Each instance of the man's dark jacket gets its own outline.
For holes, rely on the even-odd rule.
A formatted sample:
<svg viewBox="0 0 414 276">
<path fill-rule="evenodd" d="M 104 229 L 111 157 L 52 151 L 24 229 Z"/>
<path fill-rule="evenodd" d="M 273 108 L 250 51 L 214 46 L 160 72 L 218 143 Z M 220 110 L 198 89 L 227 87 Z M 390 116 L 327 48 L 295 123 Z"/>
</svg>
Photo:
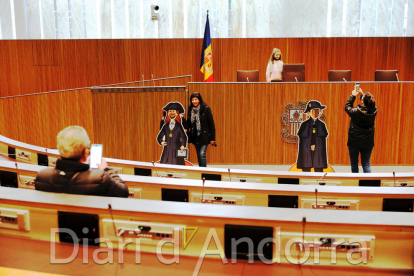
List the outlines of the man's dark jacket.
<svg viewBox="0 0 414 276">
<path fill-rule="evenodd" d="M 310 118 L 303 122 L 300 127 L 297 134 L 300 138 L 299 143 L 298 155 L 297 160 L 297 168 L 301 169 L 304 168 L 327 168 L 327 153 L 326 138 L 329 134 L 327 129 L 325 123 L 316 118 L 316 122 L 315 120 L 316 128 L 315 151 L 313 161 L 311 154 L 311 142 L 313 129 L 312 126 L 313 120 L 314 119 Z"/>
<path fill-rule="evenodd" d="M 89 170 L 89 165 L 76 161 L 68 159 L 58 159 L 56 163 L 56 168 L 48 168 L 39 172 L 35 180 L 35 186 L 36 190 L 59 193 L 75 194 L 116 197 L 128 197 L 129 193 L 127 186 L 121 178 L 116 174 L 112 168 L 99 169 Z M 75 176 L 70 186 L 69 183 L 73 176 Z"/>
<path fill-rule="evenodd" d="M 377 113 L 377 107 L 374 112 L 368 115 L 368 108 L 364 106 L 360 105 L 353 107 L 354 102 L 356 98 L 355 96 L 351 95 L 348 100 L 345 106 L 345 110 L 351 118 L 348 134 L 348 139 L 347 146 L 353 148 L 364 149 L 374 148 L 375 125 L 375 120 Z"/>
</svg>

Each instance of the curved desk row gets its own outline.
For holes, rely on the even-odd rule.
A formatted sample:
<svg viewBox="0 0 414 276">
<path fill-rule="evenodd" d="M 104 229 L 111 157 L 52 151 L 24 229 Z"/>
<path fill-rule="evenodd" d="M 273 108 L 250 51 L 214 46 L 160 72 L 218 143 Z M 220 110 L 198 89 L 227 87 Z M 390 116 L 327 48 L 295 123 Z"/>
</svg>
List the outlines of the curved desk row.
<svg viewBox="0 0 414 276">
<path fill-rule="evenodd" d="M 126 183 L 130 190 L 130 198 L 170 201 L 203 203 L 215 205 L 240 205 L 291 208 L 320 209 L 343 210 L 387 211 L 406 212 L 413 212 L 414 190 L 410 187 L 361 187 L 337 186 L 293 185 L 245 182 L 209 181 L 153 177 L 126 175 L 119 175 Z M 44 168 L 43 166 L 5 161 L 0 161 L 0 181 L 2 186 L 30 189 L 34 189 L 34 179 L 38 172 Z"/>
<path fill-rule="evenodd" d="M 60 266 L 60 273 L 72 273 L 69 259 L 82 258 L 88 265 L 89 272 L 98 270 L 97 259 L 108 267 L 102 259 L 110 260 L 112 248 L 122 248 L 126 255 L 136 257 L 142 253 L 148 253 L 161 261 L 154 268 L 163 267 L 163 263 L 174 258 L 188 257 L 198 264 L 192 268 L 196 272 L 201 268 L 202 272 L 227 269 L 221 261 L 244 263 L 250 256 L 256 271 L 275 273 L 279 265 L 267 265 L 271 262 L 284 264 L 287 271 L 297 269 L 296 263 L 312 265 L 313 272 L 337 272 L 381 274 L 400 273 L 408 275 L 413 272 L 414 224 L 414 213 L 346 212 L 341 216 L 330 210 L 313 210 L 235 206 L 208 206 L 204 204 L 169 202 L 158 202 L 147 200 L 111 198 L 48 193 L 30 190 L 0 187 L 0 212 L 3 222 L 0 226 L 0 239 L 3 252 L 9 253 L 0 255 L 0 263 L 7 262 L 7 266 L 49 272 Z M 38 256 L 35 261 L 29 259 L 17 260 L 6 256 L 19 250 L 24 254 Z M 79 239 L 82 253 L 72 256 Z M 212 266 L 202 266 L 197 260 L 209 260 Z M 207 248 L 211 241 L 218 247 Z M 63 260 L 67 263 L 56 265 L 55 263 Z M 85 257 L 88 250 L 94 252 Z M 28 261 L 32 266 L 23 266 Z M 176 268 L 180 269 L 181 265 L 176 263 Z"/>
<path fill-rule="evenodd" d="M 201 179 L 222 181 L 291 184 L 314 185 L 353 186 L 414 186 L 414 173 L 374 173 L 370 174 L 334 173 L 314 173 L 296 172 L 253 170 L 228 169 L 218 168 L 205 168 L 186 166 L 169 165 L 107 158 L 108 164 L 113 167 L 121 174 L 137 175 L 159 177 L 186 179 Z M 13 140 L 0 135 L 0 155 L 7 156 L 20 162 L 44 166 L 54 166 L 60 155 L 57 149 L 48 149 L 31 145 Z"/>
</svg>

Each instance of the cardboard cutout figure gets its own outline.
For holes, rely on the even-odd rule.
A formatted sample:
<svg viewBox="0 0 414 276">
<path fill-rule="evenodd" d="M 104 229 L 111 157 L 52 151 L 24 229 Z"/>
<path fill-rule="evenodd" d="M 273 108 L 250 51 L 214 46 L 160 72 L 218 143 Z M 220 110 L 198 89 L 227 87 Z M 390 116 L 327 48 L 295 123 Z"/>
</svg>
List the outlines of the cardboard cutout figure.
<svg viewBox="0 0 414 276">
<path fill-rule="evenodd" d="M 326 108 L 326 106 L 322 106 L 319 101 L 309 101 L 307 104 L 306 109 L 304 113 L 308 114 L 309 118 L 301 124 L 297 134 L 299 137 L 299 144 L 297 160 L 297 168 L 305 172 L 310 172 L 313 167 L 315 172 L 321 172 L 328 167 L 327 158 L 327 148 L 326 139 L 329 134 L 325 123 L 318 118 L 322 115 L 322 110 Z"/>
<path fill-rule="evenodd" d="M 166 113 L 165 123 L 161 129 L 157 137 L 157 141 L 159 145 L 163 146 L 163 150 L 161 156 L 160 163 L 164 164 L 185 165 L 185 157 L 177 157 L 177 149 L 181 153 L 185 153 L 188 139 L 183 127 L 181 121 L 179 114 L 185 113 L 183 106 L 178 102 L 169 102 L 163 109 Z"/>
<path fill-rule="evenodd" d="M 187 121 L 184 115 L 180 113 L 179 116 L 181 121 L 181 125 L 182 125 L 186 133 L 187 133 Z M 167 118 L 167 112 L 163 110 L 163 115 L 160 121 L 160 131 L 166 122 Z"/>
</svg>

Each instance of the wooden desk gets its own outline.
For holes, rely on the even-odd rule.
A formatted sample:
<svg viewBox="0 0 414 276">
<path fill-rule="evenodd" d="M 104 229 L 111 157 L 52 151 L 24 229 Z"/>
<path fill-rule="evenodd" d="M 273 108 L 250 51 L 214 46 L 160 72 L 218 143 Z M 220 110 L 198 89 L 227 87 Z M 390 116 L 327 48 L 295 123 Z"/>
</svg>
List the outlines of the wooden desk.
<svg viewBox="0 0 414 276">
<path fill-rule="evenodd" d="M 58 212 L 98 215 L 99 236 L 111 240 L 116 249 L 120 240 L 114 236 L 114 227 L 118 232 L 125 223 L 132 225 L 151 225 L 160 224 L 172 226 L 198 227 L 198 230 L 184 250 L 181 239 L 179 245 L 179 256 L 197 260 L 209 234 L 216 233 L 216 244 L 221 243 L 217 252 L 223 254 L 225 241 L 226 225 L 272 227 L 274 239 L 280 238 L 281 248 L 280 261 L 288 271 L 297 269 L 296 265 L 289 264 L 286 248 L 287 239 L 293 235 L 301 239 L 305 230 L 305 239 L 312 243 L 314 237 L 338 238 L 365 237 L 370 256 L 366 264 L 350 265 L 342 254 L 337 256 L 337 264 L 332 266 L 325 253 L 321 253 L 319 265 L 313 266 L 315 260 L 313 254 L 305 263 L 317 270 L 334 268 L 334 272 L 356 271 L 374 274 L 386 272 L 391 268 L 393 272 L 412 273 L 414 268 L 412 252 L 414 245 L 414 213 L 358 212 L 345 212 L 339 217 L 335 211 L 325 210 L 308 210 L 236 206 L 226 206 L 170 202 L 156 202 L 147 200 L 111 198 L 47 193 L 23 189 L 14 189 L 0 187 L 0 207 L 29 212 L 30 229 L 26 231 L 0 228 L 0 240 L 5 242 L 7 251 L 14 252 L 13 243 L 17 246 L 23 245 L 17 239 L 27 243 L 32 255 L 40 251 L 42 256 L 47 256 L 51 240 L 50 229 L 59 227 Z M 40 268 L 43 272 L 51 271 L 50 259 L 41 257 L 36 265 L 25 266 L 26 261 L 21 261 L 19 266 L 15 260 L 11 265 L 29 269 Z M 141 253 L 155 254 L 156 240 L 140 238 L 141 242 Z M 205 260 L 212 260 L 212 269 L 221 269 L 222 264 L 217 255 L 207 256 Z M 275 272 L 277 265 L 268 265 L 265 269 L 259 262 L 255 262 L 259 271 Z M 66 269 L 74 269 L 71 265 L 61 265 L 58 273 L 68 273 Z M 162 248 L 164 254 L 172 253 L 173 247 L 166 245 Z M 89 264 L 92 270 L 98 269 L 91 260 L 93 254 L 89 254 Z M 135 244 L 126 245 L 126 251 L 134 252 Z M 278 253 L 274 245 L 273 261 L 277 261 Z M 7 254 L 1 254 L 0 263 L 5 262 Z M 301 258 L 293 248 L 292 258 Z M 108 204 L 112 205 L 113 212 L 108 211 Z M 34 249 L 30 244 L 38 244 Z M 69 257 L 60 254 L 59 258 Z M 183 238 L 181 233 L 176 237 Z M 98 248 L 87 248 L 94 251 Z M 130 254 L 126 260 L 131 260 Z M 306 223 L 302 224 L 305 217 Z M 115 225 L 111 222 L 115 219 Z M 29 255 L 24 252 L 23 256 Z"/>
<path fill-rule="evenodd" d="M 120 176 L 126 183 L 130 190 L 130 197 L 134 198 L 154 200 L 163 200 L 162 191 L 166 189 L 180 190 L 186 194 L 181 201 L 194 202 L 200 202 L 204 199 L 213 204 L 258 206 L 269 207 L 310 208 L 336 209 L 339 211 L 354 210 L 377 211 L 387 210 L 384 204 L 395 199 L 401 199 L 400 202 L 414 199 L 414 187 L 362 187 L 342 186 L 292 185 L 265 183 L 243 182 L 213 181 L 205 181 L 204 186 L 201 180 L 138 176 L 122 174 Z M 34 189 L 34 180 L 38 172 L 46 167 L 29 164 L 0 161 L 0 171 L 4 171 L 14 173 L 18 187 L 25 189 Z M 288 205 L 283 205 L 282 200 L 291 200 Z M 331 176 L 337 182 L 335 176 Z M 2 183 L 3 186 L 9 183 Z"/>
</svg>

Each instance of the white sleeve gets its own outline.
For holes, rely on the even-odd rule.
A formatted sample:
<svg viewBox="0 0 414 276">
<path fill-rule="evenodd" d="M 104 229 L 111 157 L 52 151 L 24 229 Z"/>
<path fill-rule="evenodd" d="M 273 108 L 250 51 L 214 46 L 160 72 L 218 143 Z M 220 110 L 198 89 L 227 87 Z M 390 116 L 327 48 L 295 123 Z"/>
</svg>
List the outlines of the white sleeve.
<svg viewBox="0 0 414 276">
<path fill-rule="evenodd" d="M 270 75 L 271 73 L 272 65 L 269 61 L 266 72 L 266 78 L 267 82 L 270 82 Z"/>
</svg>

